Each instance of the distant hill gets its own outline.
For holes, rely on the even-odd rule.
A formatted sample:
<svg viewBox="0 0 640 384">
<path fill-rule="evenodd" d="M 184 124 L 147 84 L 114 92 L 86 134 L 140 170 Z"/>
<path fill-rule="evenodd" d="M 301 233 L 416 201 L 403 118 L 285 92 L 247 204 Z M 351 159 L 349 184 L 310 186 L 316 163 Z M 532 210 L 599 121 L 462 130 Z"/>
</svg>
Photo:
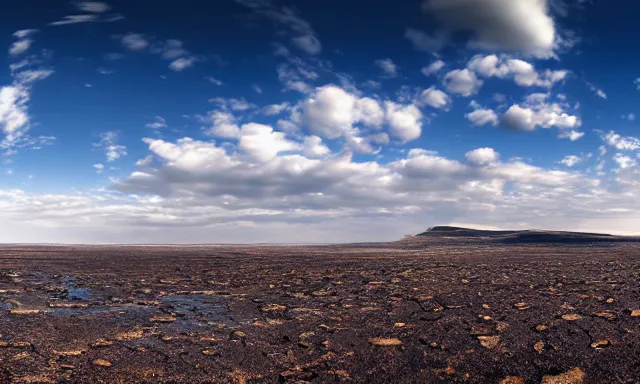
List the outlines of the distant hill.
<svg viewBox="0 0 640 384">
<path fill-rule="evenodd" d="M 532 230 L 482 230 L 467 228 L 448 226 L 436 226 L 430 228 L 426 231 L 417 235 L 419 237 L 424 237 L 443 238 L 465 240 L 485 240 L 491 242 L 496 242 L 510 244 L 517 244 L 554 243 L 571 244 L 604 242 L 640 242 L 640 237 L 636 237 L 616 236 L 608 234 L 560 231 Z"/>
</svg>

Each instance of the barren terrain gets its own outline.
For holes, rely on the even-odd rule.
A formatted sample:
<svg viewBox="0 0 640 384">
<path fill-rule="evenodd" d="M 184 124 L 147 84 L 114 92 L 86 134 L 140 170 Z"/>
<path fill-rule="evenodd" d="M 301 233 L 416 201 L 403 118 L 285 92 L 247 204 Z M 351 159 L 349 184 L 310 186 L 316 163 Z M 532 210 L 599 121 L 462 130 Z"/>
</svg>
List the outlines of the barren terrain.
<svg viewBox="0 0 640 384">
<path fill-rule="evenodd" d="M 634 241 L 586 235 L 577 238 L 555 233 L 466 233 L 445 228 L 392 243 L 318 246 L 0 246 L 0 382 L 31 383 L 339 383 L 638 383 L 640 371 L 640 246 Z"/>
</svg>

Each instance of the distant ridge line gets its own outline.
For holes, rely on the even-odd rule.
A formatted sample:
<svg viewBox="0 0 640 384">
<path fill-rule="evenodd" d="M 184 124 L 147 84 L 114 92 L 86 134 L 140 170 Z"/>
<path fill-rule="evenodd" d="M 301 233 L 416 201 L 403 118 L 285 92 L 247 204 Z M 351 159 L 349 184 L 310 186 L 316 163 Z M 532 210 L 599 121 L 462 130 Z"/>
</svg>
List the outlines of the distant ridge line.
<svg viewBox="0 0 640 384">
<path fill-rule="evenodd" d="M 540 230 L 484 230 L 450 226 L 434 226 L 415 236 L 422 237 L 455 238 L 474 240 L 484 240 L 510 244 L 525 243 L 529 244 L 542 243 L 584 243 L 607 242 L 640 242 L 640 237 L 622 236 L 600 233 Z"/>
</svg>

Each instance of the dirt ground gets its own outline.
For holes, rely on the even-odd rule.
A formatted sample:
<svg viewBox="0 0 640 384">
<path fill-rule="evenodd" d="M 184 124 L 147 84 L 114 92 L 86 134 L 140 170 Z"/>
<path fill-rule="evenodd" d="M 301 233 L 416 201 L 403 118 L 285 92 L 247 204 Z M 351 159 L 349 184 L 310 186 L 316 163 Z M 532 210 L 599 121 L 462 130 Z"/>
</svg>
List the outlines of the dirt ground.
<svg viewBox="0 0 640 384">
<path fill-rule="evenodd" d="M 640 244 L 510 245 L 464 239 L 410 238 L 394 243 L 329 246 L 100 246 L 0 246 L 0 383 L 500 383 L 640 383 Z"/>
</svg>

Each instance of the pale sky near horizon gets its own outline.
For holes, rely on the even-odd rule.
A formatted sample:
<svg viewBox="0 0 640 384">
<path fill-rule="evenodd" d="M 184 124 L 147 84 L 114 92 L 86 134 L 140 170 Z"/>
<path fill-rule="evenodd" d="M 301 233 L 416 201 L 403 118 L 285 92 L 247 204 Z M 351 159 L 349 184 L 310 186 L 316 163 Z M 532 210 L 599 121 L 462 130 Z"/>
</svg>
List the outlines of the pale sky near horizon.
<svg viewBox="0 0 640 384">
<path fill-rule="evenodd" d="M 640 91 L 639 53 L 629 36 L 636 36 L 636 2 L 591 0 L 458 0 L 362 1 L 195 0 L 151 2 L 131 1 L 22 0 L 3 3 L 0 27 L 6 62 L 0 74 L 0 243 L 312 243 L 395 240 L 433 226 L 450 224 L 489 229 L 543 229 L 640 234 L 640 133 L 636 117 Z"/>
</svg>

